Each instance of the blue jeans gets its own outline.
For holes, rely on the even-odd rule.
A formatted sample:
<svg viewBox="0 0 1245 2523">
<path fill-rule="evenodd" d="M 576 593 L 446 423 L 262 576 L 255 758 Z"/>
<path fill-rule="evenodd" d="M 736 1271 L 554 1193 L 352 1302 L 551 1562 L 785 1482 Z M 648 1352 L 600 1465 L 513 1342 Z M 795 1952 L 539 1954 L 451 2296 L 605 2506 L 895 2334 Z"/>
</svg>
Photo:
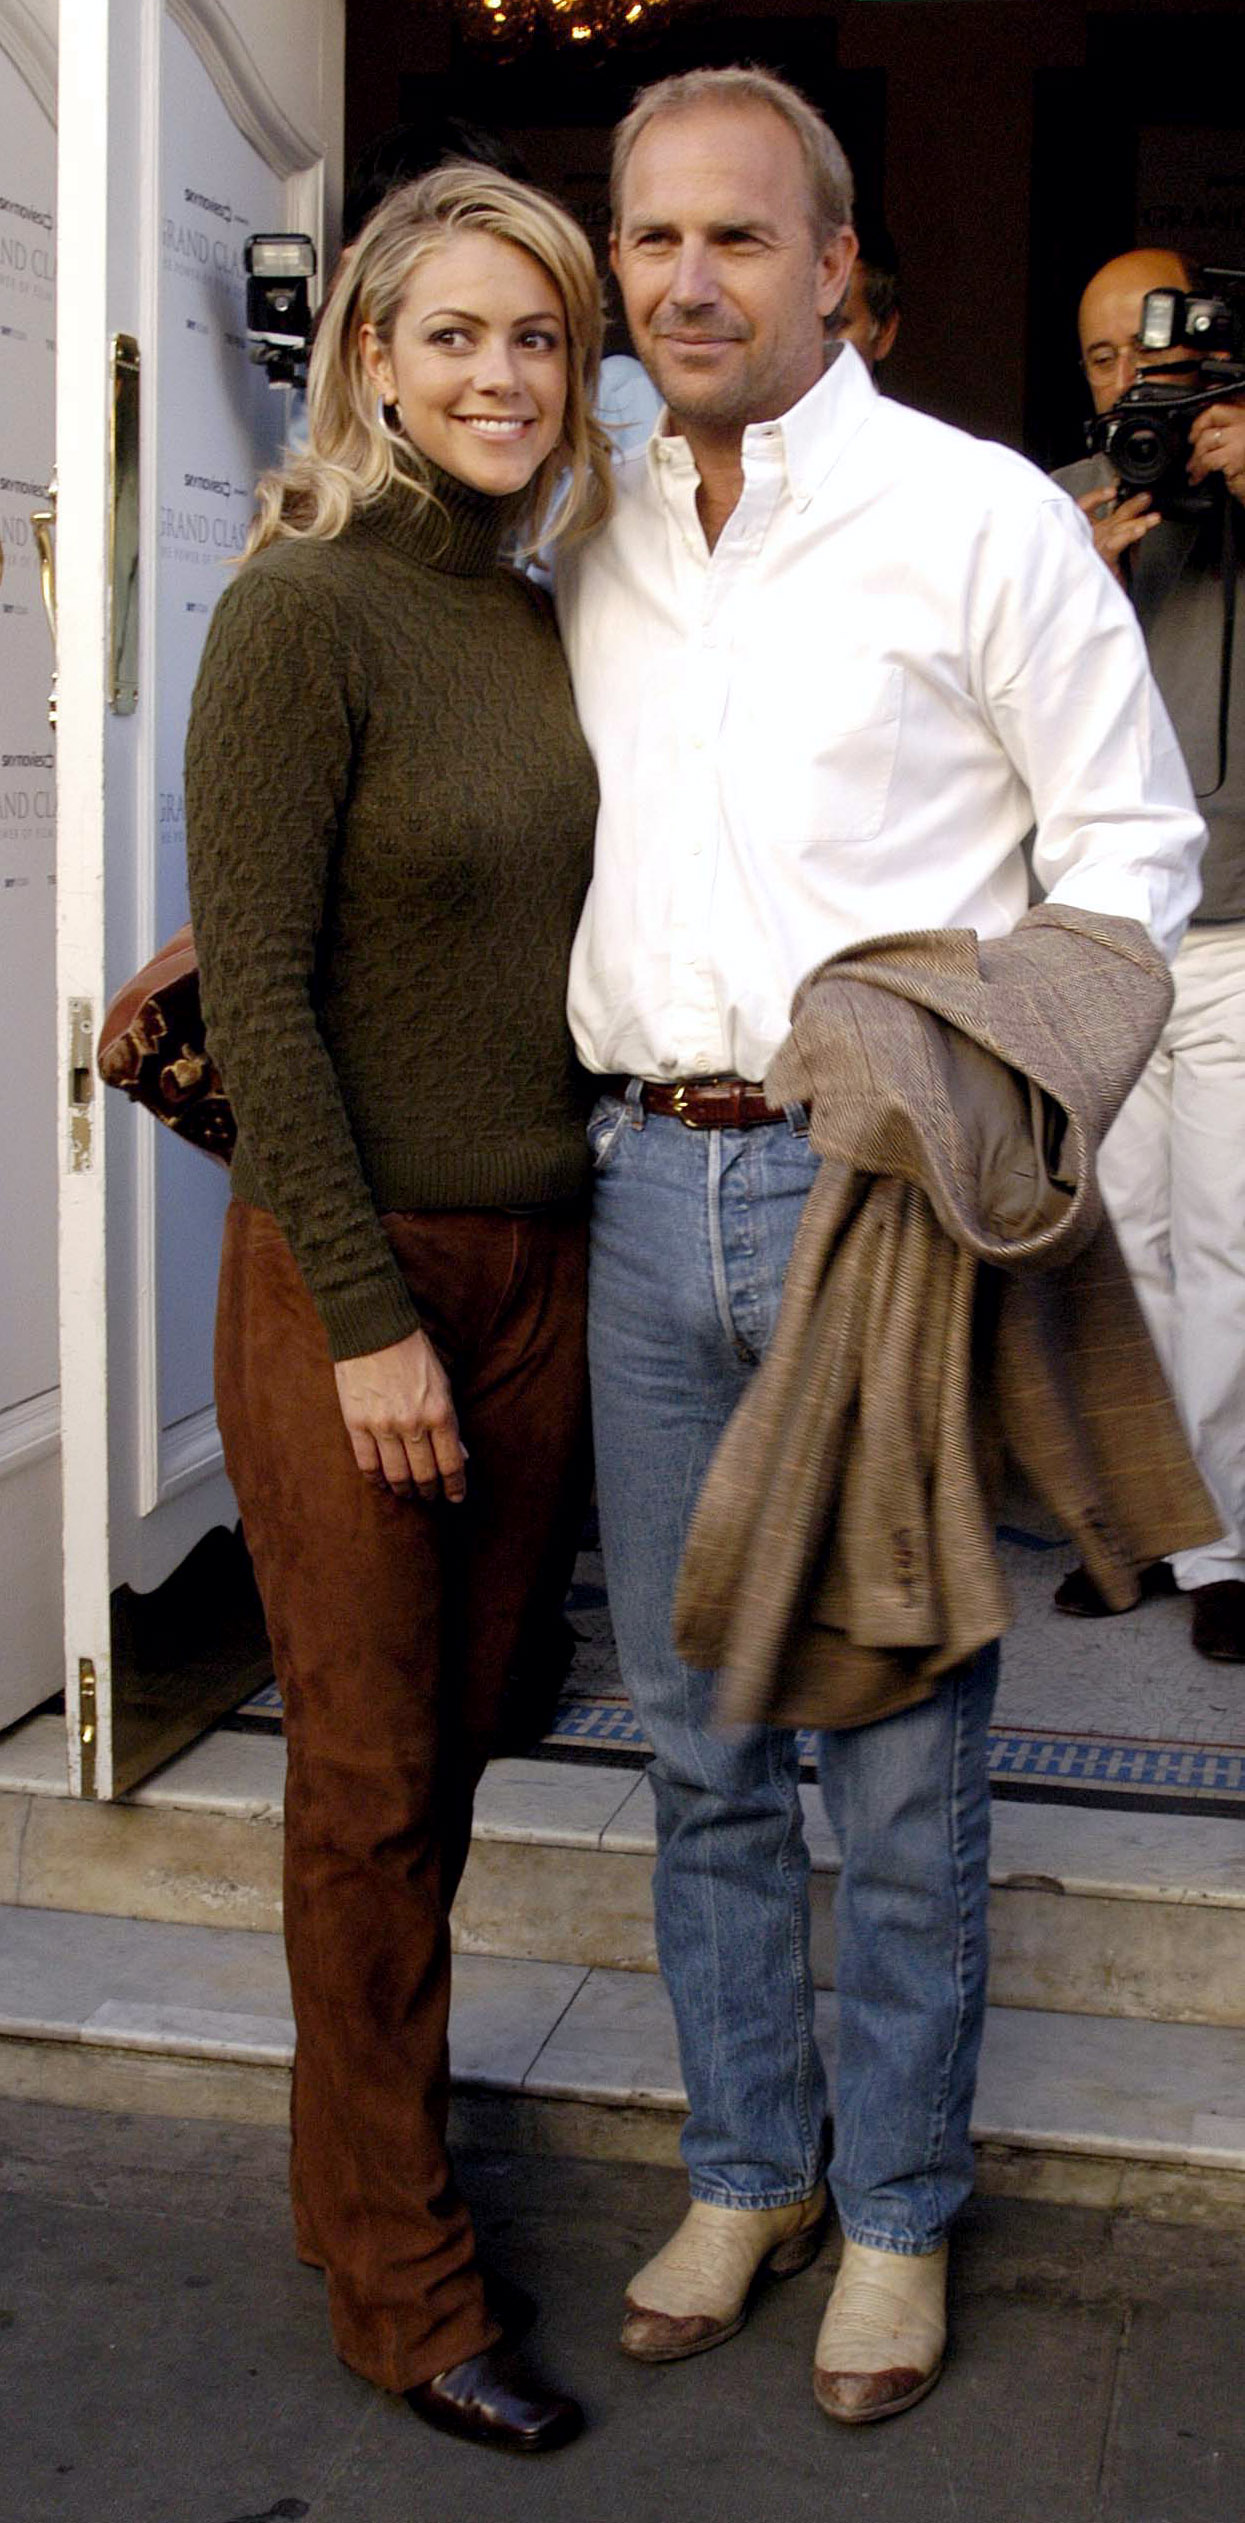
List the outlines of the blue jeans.
<svg viewBox="0 0 1245 2523">
<path fill-rule="evenodd" d="M 658 1846 L 654 1891 L 660 1961 L 674 2005 L 690 2113 L 682 2141 L 694 2197 L 732 2207 L 773 2207 L 806 2197 L 823 2170 L 827 2079 L 814 2033 L 808 1886 L 794 1733 L 767 1727 L 714 1730 L 715 1675 L 684 1664 L 671 1643 L 671 1601 L 684 1538 L 713 1449 L 772 1333 L 792 1241 L 817 1163 L 797 1116 L 748 1131 L 691 1131 L 675 1118 L 644 1115 L 634 1092 L 600 1100 L 589 1125 L 597 1171 L 592 1247 L 589 1342 L 603 1550 L 623 1677 L 653 1747 Z M 857 2241 L 904 2253 L 932 2250 L 973 2185 L 969 2124 L 985 2005 L 988 1806 L 987 1734 L 999 1662 L 993 1648 L 946 1679 L 929 1702 L 871 1726 L 819 1736 L 820 1785 L 844 1860 L 837 1902 L 838 2055 L 830 2181 L 844 2231 Z"/>
</svg>

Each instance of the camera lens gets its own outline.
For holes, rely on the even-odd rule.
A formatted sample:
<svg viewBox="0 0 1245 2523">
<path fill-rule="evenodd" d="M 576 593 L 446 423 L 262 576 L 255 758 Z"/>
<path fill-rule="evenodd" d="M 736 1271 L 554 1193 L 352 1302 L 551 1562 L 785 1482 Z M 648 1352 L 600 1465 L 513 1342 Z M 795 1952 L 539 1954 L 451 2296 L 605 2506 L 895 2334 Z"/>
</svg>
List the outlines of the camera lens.
<svg viewBox="0 0 1245 2523">
<path fill-rule="evenodd" d="M 1139 487 L 1148 487 L 1161 477 L 1171 459 L 1172 450 L 1169 434 L 1149 421 L 1138 419 L 1119 428 L 1110 449 L 1111 459 L 1119 476 L 1127 483 Z"/>
</svg>

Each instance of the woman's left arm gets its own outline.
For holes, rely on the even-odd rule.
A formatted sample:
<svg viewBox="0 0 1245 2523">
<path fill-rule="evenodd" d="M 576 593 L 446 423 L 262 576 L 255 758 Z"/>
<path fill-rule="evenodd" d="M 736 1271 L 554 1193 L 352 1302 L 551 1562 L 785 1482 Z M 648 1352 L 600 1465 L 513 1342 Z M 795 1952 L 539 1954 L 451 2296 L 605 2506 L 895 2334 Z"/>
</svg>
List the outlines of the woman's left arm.
<svg viewBox="0 0 1245 2523">
<path fill-rule="evenodd" d="M 208 1038 L 236 1113 L 251 1172 L 294 1253 L 338 1360 L 380 1351 L 419 1329 L 419 1316 L 381 1225 L 315 1006 L 316 961 L 332 864 L 346 820 L 365 694 L 352 658 L 348 619 L 338 619 L 329 549 L 305 562 L 272 567 L 269 554 L 248 565 L 221 597 L 205 648 L 186 742 L 186 805 L 191 904 Z"/>
</svg>

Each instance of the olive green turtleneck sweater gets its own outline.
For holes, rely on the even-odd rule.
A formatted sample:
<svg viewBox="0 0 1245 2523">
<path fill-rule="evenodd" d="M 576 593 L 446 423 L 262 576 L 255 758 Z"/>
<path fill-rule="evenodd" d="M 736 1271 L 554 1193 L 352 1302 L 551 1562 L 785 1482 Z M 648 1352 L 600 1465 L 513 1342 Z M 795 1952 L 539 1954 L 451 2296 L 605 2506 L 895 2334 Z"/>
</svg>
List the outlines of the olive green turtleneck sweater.
<svg viewBox="0 0 1245 2523">
<path fill-rule="evenodd" d="M 397 484 L 335 540 L 281 540 L 250 560 L 221 598 L 207 637 L 186 742 L 186 805 L 192 913 L 209 1039 L 238 1120 L 234 1191 L 276 1213 L 340 1358 L 387 1346 L 417 1327 L 418 1315 L 378 1220 L 384 1211 L 532 1206 L 576 1194 L 586 1178 L 582 1099 L 565 1016 L 566 965 L 590 869 L 597 788 L 546 598 L 497 558 L 518 506 L 435 474 L 443 515 Z"/>
</svg>

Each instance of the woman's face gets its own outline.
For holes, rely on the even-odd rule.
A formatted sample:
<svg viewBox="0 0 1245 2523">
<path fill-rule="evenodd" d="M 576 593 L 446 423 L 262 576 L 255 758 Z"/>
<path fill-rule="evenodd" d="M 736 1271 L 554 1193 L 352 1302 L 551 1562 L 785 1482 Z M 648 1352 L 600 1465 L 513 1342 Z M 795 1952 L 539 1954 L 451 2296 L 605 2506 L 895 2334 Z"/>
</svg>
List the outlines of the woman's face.
<svg viewBox="0 0 1245 2523">
<path fill-rule="evenodd" d="M 386 403 L 398 405 L 406 439 L 441 468 L 483 492 L 500 495 L 523 489 L 561 438 L 567 391 L 567 329 L 560 293 L 541 264 L 520 247 L 486 233 L 468 230 L 439 247 L 417 265 L 409 280 L 387 349 L 369 324 L 360 329 L 360 347 L 367 373 Z"/>
</svg>

